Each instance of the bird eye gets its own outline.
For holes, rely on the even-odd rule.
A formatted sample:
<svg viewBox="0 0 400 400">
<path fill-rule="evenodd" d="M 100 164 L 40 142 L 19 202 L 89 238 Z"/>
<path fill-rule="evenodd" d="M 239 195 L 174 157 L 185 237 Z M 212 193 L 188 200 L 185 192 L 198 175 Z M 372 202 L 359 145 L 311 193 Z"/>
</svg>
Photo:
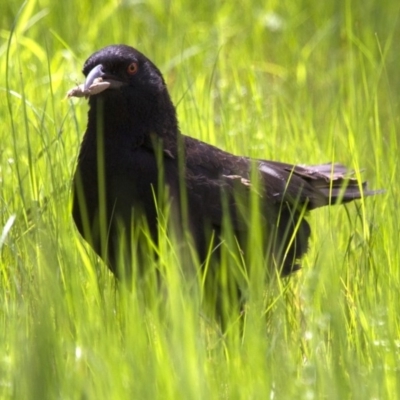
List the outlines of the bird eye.
<svg viewBox="0 0 400 400">
<path fill-rule="evenodd" d="M 134 75 L 138 70 L 138 63 L 134 62 L 133 62 L 128 66 L 127 71 L 127 73 L 131 75 Z"/>
</svg>

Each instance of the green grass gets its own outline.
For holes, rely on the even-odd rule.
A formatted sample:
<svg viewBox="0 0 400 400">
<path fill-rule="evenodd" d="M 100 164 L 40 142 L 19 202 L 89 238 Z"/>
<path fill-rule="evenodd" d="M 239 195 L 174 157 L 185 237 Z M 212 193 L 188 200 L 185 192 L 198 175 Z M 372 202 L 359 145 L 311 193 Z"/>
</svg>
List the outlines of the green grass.
<svg viewBox="0 0 400 400">
<path fill-rule="evenodd" d="M 252 1 L 230 2 L 200 1 L 130 1 L 56 2 L 33 0 L 23 3 L 1 0 L 0 85 L 0 232 L 0 398 L 55 399 L 197 399 L 394 399 L 400 391 L 400 369 L 399 178 L 399 63 L 400 5 L 393 1 Z M 65 99 L 66 91 L 82 80 L 80 70 L 87 55 L 110 43 L 129 43 L 147 54 L 163 71 L 178 110 L 182 132 L 236 153 L 297 163 L 342 162 L 355 169 L 365 168 L 363 175 L 373 188 L 386 188 L 387 193 L 346 206 L 314 211 L 310 217 L 314 237 L 301 272 L 289 279 L 261 286 L 255 275 L 242 339 L 236 323 L 223 339 L 212 323 L 198 313 L 197 301 L 178 273 L 180 261 L 166 238 L 160 263 L 165 270 L 169 296 L 150 289 L 146 301 L 141 290 L 129 291 L 117 286 L 112 275 L 77 234 L 70 215 L 70 182 L 86 121 L 86 101 Z"/>
</svg>

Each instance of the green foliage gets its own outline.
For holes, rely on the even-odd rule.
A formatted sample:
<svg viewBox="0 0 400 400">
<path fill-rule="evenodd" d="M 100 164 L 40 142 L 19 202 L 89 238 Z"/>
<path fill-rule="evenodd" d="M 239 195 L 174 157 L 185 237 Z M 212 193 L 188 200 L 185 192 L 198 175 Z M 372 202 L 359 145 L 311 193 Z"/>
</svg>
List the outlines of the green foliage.
<svg viewBox="0 0 400 400">
<path fill-rule="evenodd" d="M 0 85 L 0 234 L 0 398 L 37 399 L 73 398 L 108 399 L 118 398 L 165 399 L 172 398 L 376 399 L 395 398 L 400 391 L 399 250 L 399 173 L 398 150 L 400 78 L 398 72 L 399 3 L 392 1 L 273 1 L 244 0 L 236 2 L 177 0 L 67 1 L 29 0 L 24 3 L 1 0 Z M 82 80 L 81 67 L 88 54 L 110 43 L 130 43 L 150 57 L 164 73 L 178 110 L 182 132 L 222 147 L 233 153 L 298 163 L 340 161 L 355 169 L 366 168 L 365 175 L 373 188 L 387 188 L 387 193 L 346 206 L 315 211 L 310 217 L 314 239 L 301 271 L 289 280 L 274 279 L 264 283 L 255 227 L 249 299 L 244 325 L 234 320 L 224 338 L 206 315 L 199 314 L 197 297 L 181 272 L 182 261 L 167 237 L 162 241 L 159 265 L 148 266 L 165 271 L 166 290 L 160 293 L 152 282 L 130 290 L 118 286 L 113 277 L 77 234 L 70 215 L 70 181 L 86 120 L 85 100 L 65 100 L 66 91 Z M 222 262 L 221 271 L 229 271 L 233 260 L 227 256 Z"/>
</svg>

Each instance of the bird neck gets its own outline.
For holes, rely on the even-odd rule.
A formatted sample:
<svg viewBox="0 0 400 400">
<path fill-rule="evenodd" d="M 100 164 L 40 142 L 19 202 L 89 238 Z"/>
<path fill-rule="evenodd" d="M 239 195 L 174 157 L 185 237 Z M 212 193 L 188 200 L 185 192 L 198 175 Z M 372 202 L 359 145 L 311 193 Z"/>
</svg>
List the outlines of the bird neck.
<svg viewBox="0 0 400 400">
<path fill-rule="evenodd" d="M 142 97 L 138 99 L 125 98 L 120 96 L 103 96 L 99 95 L 91 98 L 89 102 L 90 106 L 88 120 L 87 134 L 92 135 L 92 140 L 97 140 L 100 134 L 104 140 L 105 150 L 109 146 L 113 147 L 117 144 L 124 146 L 135 147 L 154 142 L 154 136 L 161 140 L 167 150 L 172 151 L 176 148 L 178 139 L 180 135 L 175 108 L 167 92 L 166 91 L 164 96 L 155 96 L 151 98 Z"/>
</svg>

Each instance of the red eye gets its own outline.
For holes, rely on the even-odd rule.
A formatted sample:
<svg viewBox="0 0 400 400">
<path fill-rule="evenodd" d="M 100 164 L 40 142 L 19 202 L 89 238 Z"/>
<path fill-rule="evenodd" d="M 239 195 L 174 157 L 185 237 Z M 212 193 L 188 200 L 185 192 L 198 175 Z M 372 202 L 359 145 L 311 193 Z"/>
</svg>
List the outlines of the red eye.
<svg viewBox="0 0 400 400">
<path fill-rule="evenodd" d="M 128 66 L 127 71 L 127 73 L 131 75 L 134 75 L 138 70 L 138 63 L 134 62 L 133 62 Z"/>
</svg>

